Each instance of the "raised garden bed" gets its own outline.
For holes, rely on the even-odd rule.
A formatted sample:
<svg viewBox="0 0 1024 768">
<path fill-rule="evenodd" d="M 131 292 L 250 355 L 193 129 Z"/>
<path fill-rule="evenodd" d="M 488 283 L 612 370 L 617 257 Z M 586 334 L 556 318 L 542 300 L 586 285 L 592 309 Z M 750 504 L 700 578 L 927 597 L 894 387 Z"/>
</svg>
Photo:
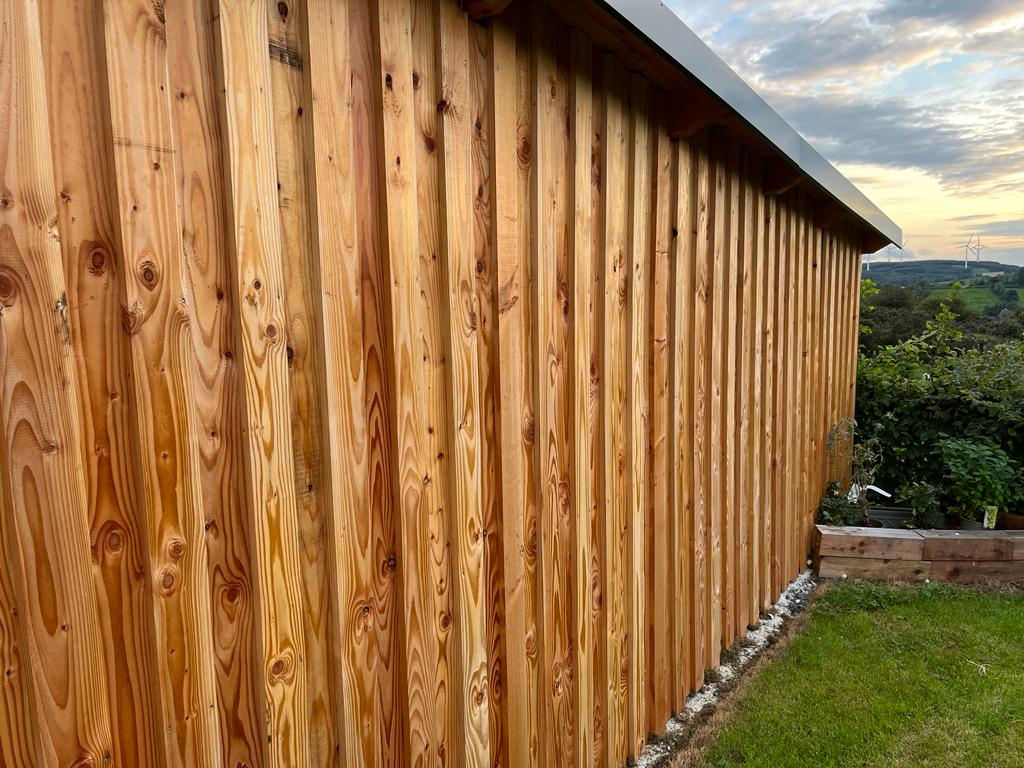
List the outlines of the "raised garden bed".
<svg viewBox="0 0 1024 768">
<path fill-rule="evenodd" d="M 1024 582 L 1024 530 L 992 530 L 970 531 L 938 530 L 909 530 L 862 527 L 842 527 L 817 525 L 815 537 L 815 574 L 827 578 L 847 577 L 884 580 L 965 582 L 988 581 Z"/>
</svg>

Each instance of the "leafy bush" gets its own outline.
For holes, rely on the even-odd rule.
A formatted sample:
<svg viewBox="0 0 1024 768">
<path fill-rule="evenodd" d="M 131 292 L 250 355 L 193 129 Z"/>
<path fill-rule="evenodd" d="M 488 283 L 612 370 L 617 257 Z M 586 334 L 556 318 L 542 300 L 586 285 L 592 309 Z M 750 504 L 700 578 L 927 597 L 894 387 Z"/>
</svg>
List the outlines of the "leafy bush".
<svg viewBox="0 0 1024 768">
<path fill-rule="evenodd" d="M 875 482 L 882 487 L 892 489 L 912 480 L 935 485 L 943 503 L 960 503 L 949 494 L 941 444 L 950 438 L 995 446 L 1015 465 L 1024 467 L 1024 338 L 966 350 L 961 347 L 963 332 L 957 324 L 957 315 L 945 304 L 919 335 L 859 357 L 857 389 L 857 416 L 862 437 L 875 437 L 885 449 Z M 1002 503 L 1017 508 L 1024 507 L 1020 483 L 1012 483 Z"/>
<path fill-rule="evenodd" d="M 904 502 L 909 504 L 912 510 L 912 523 L 915 528 L 930 529 L 938 526 L 942 517 L 938 488 L 930 483 L 919 481 L 913 481 L 900 487 L 897 494 Z"/>
<path fill-rule="evenodd" d="M 948 438 L 940 443 L 940 448 L 946 470 L 949 492 L 955 500 L 961 515 L 975 520 L 986 506 L 1002 506 L 1009 497 L 1011 484 L 1015 476 L 1015 468 L 1006 452 L 990 442 Z"/>
</svg>

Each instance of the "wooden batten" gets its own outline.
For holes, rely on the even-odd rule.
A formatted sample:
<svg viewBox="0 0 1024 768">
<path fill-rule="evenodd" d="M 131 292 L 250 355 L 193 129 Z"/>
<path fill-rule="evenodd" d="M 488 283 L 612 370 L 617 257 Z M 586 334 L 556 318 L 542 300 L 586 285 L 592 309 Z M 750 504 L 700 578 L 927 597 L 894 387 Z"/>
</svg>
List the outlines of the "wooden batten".
<svg viewBox="0 0 1024 768">
<path fill-rule="evenodd" d="M 511 4 L 512 0 L 461 0 L 461 4 L 462 8 L 469 17 L 475 21 L 480 21 L 500 14 Z"/>
</svg>

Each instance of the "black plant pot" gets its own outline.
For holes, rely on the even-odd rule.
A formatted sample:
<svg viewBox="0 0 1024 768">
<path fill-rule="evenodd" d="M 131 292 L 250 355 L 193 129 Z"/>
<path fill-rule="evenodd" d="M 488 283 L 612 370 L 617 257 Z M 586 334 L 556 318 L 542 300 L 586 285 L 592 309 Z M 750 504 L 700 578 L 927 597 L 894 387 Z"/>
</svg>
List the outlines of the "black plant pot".
<svg viewBox="0 0 1024 768">
<path fill-rule="evenodd" d="M 909 528 L 914 513 L 910 507 L 872 507 L 868 510 L 868 514 L 871 520 L 879 522 L 883 528 Z"/>
</svg>

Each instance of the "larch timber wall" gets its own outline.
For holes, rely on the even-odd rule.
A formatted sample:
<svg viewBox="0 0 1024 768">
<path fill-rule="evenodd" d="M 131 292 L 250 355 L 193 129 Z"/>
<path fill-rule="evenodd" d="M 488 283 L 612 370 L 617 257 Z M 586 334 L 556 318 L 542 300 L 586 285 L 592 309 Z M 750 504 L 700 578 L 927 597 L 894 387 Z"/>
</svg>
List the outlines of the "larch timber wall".
<svg viewBox="0 0 1024 768">
<path fill-rule="evenodd" d="M 816 500 L 827 477 L 825 442 L 831 424 L 852 413 L 859 249 L 852 224 L 816 227 L 805 191 L 765 194 L 763 160 L 723 130 L 670 139 L 667 94 L 543 6 L 522 2 L 479 24 L 450 0 L 105 0 L 4 0 L 0 5 L 0 322 L 2 508 L 0 580 L 0 761 L 4 765 L 622 765 L 702 681 L 703 672 L 804 566 Z"/>
</svg>

